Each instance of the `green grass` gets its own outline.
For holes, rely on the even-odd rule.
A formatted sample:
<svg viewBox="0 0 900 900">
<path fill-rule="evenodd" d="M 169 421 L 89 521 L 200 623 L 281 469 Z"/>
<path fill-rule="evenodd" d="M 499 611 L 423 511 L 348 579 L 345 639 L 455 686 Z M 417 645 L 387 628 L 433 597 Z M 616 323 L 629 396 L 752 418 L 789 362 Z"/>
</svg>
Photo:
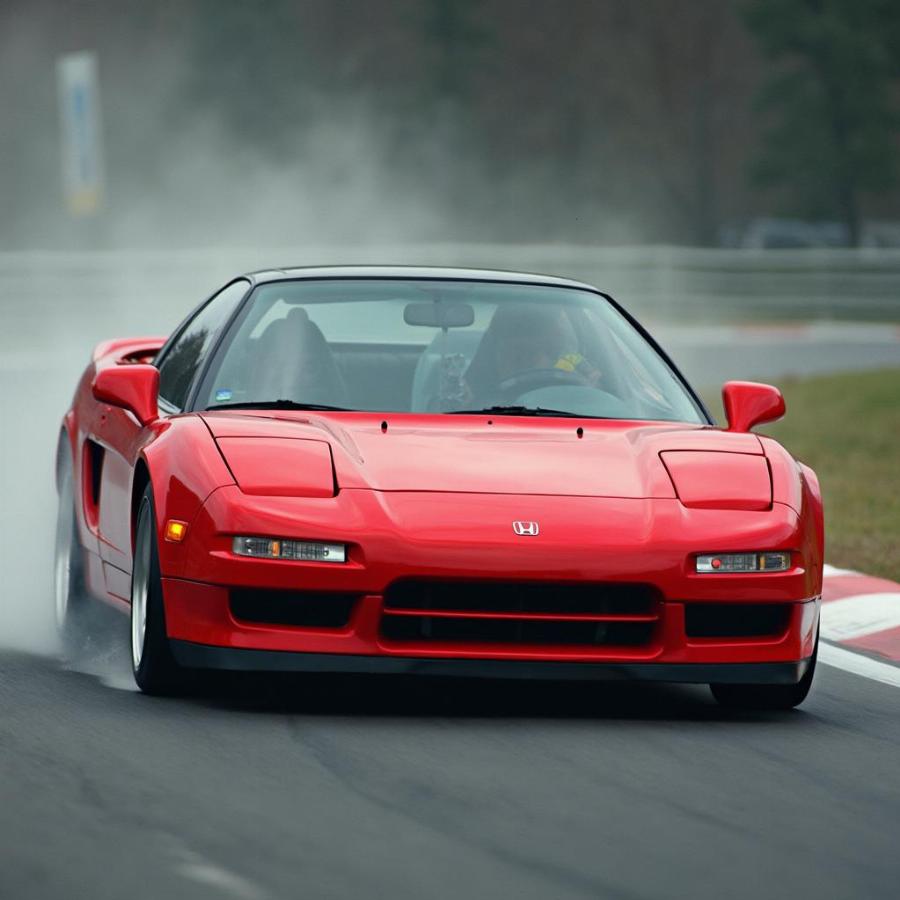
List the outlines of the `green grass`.
<svg viewBox="0 0 900 900">
<path fill-rule="evenodd" d="M 900 368 L 813 378 L 778 383 L 786 399 L 787 413 L 783 421 L 758 429 L 780 441 L 794 456 L 812 467 L 818 473 L 824 498 L 826 526 L 826 559 L 829 563 L 900 581 Z M 720 399 L 709 393 L 710 409 L 724 423 Z"/>
</svg>

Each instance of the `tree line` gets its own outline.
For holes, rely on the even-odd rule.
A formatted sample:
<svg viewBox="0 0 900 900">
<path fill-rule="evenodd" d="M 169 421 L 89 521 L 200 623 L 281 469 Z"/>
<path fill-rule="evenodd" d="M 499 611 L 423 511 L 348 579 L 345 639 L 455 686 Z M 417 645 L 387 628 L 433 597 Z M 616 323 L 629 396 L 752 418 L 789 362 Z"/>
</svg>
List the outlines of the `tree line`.
<svg viewBox="0 0 900 900">
<path fill-rule="evenodd" d="M 848 243 L 857 243 L 867 218 L 900 219 L 897 166 L 900 83 L 900 4 L 893 0 L 345 0 L 105 0 L 66 3 L 66 17 L 51 0 L 9 0 L 0 27 L 6 34 L 30 21 L 41 56 L 94 46 L 101 59 L 111 187 L 152 169 L 174 134 L 211 118 L 237 155 L 311 171 L 340 185 L 367 152 L 391 191 L 422 197 L 445 212 L 444 229 L 434 224 L 428 237 L 448 238 L 716 244 L 725 225 L 767 215 L 843 223 Z M 44 189 L 28 139 L 34 125 L 0 61 L 0 102 L 22 114 L 18 132 L 0 137 L 0 150 L 23 174 L 3 184 L 9 204 L 34 202 Z M 333 131 L 334 154 L 322 153 L 323 122 L 364 123 L 354 155 L 340 155 L 341 128 Z M 139 128 L 142 105 L 150 127 Z"/>
</svg>

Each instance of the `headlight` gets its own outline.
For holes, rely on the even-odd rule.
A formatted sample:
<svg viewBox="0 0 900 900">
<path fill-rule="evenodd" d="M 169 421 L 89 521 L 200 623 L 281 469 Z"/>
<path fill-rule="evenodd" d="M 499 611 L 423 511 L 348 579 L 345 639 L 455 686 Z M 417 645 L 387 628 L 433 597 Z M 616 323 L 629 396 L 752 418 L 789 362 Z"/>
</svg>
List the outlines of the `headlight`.
<svg viewBox="0 0 900 900">
<path fill-rule="evenodd" d="M 760 552 L 756 553 L 704 555 L 696 557 L 696 572 L 704 574 L 709 573 L 733 573 L 776 572 L 785 571 L 790 568 L 790 552 Z"/>
<path fill-rule="evenodd" d="M 333 498 L 336 493 L 336 480 L 330 447 L 326 441 L 302 438 L 219 437 L 217 444 L 240 490 L 245 494 L 261 496 L 283 496 L 313 498 Z"/>
<path fill-rule="evenodd" d="M 233 540 L 232 550 L 235 554 L 249 557 L 306 561 L 342 563 L 346 562 L 346 545 L 341 544 L 253 537 L 235 536 Z"/>
<path fill-rule="evenodd" d="M 773 497 L 770 471 L 765 455 L 716 451 L 663 451 L 661 457 L 680 501 L 685 507 L 695 509 L 720 509 L 754 511 L 771 510 Z"/>
</svg>

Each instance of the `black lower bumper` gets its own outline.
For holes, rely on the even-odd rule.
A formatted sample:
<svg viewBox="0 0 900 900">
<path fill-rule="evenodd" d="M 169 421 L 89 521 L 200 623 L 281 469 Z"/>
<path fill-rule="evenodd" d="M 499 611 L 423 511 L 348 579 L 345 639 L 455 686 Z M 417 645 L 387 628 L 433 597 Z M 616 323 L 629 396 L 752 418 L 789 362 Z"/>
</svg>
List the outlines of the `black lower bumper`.
<svg viewBox="0 0 900 900">
<path fill-rule="evenodd" d="M 176 662 L 188 668 L 252 671 L 403 675 L 422 675 L 475 678 L 573 681 L 577 680 L 646 681 L 680 683 L 795 684 L 801 680 L 810 663 L 809 659 L 791 662 L 690 664 L 670 663 L 605 663 L 486 659 L 432 658 L 327 654 L 241 649 L 206 645 L 172 639 L 170 643 Z"/>
</svg>

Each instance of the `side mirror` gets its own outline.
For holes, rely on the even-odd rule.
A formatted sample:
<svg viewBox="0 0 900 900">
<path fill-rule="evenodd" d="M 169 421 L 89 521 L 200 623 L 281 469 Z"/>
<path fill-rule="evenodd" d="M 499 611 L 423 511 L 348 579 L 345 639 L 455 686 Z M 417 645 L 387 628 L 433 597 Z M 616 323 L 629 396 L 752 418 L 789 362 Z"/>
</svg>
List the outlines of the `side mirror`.
<svg viewBox="0 0 900 900">
<path fill-rule="evenodd" d="M 748 432 L 756 425 L 778 420 L 785 414 L 786 408 L 783 396 L 778 388 L 770 385 L 752 382 L 730 381 L 723 386 L 722 395 L 723 404 L 728 422 L 728 430 L 736 432 Z"/>
<path fill-rule="evenodd" d="M 111 365 L 97 373 L 92 383 L 92 393 L 96 400 L 131 411 L 143 426 L 159 418 L 158 407 L 159 372 L 154 366 L 146 364 Z"/>
</svg>

